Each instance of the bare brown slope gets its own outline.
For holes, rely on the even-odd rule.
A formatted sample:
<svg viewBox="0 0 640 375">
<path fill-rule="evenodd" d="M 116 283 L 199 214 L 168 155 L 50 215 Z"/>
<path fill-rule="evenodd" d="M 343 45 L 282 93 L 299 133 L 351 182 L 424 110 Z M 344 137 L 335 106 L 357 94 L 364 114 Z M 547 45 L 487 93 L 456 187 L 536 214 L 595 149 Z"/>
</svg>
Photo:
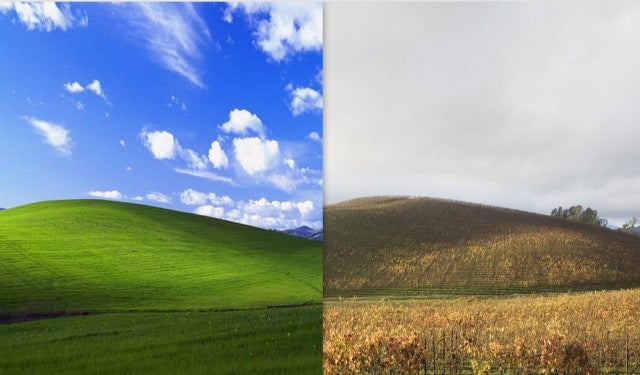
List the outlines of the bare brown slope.
<svg viewBox="0 0 640 375">
<path fill-rule="evenodd" d="M 640 285 L 640 238 L 615 231 L 543 215 L 508 209 L 430 198 L 386 197 L 373 197 L 353 200 L 325 207 L 324 282 L 326 296 L 378 294 L 428 294 L 435 293 L 458 294 L 497 294 L 519 292 L 554 291 L 593 289 L 608 289 Z"/>
</svg>

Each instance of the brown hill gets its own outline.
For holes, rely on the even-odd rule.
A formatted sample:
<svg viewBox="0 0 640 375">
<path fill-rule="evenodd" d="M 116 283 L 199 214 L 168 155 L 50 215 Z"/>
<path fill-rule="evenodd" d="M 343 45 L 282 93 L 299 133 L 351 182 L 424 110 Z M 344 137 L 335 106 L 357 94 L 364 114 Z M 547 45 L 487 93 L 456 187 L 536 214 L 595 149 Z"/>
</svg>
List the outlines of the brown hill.
<svg viewBox="0 0 640 375">
<path fill-rule="evenodd" d="M 353 200 L 325 207 L 324 216 L 324 284 L 325 296 L 341 296 L 379 294 L 423 295 L 436 294 L 499 294 L 580 290 L 609 289 L 640 286 L 640 237 L 564 219 L 521 211 L 432 198 L 388 197 L 372 197 Z"/>
</svg>

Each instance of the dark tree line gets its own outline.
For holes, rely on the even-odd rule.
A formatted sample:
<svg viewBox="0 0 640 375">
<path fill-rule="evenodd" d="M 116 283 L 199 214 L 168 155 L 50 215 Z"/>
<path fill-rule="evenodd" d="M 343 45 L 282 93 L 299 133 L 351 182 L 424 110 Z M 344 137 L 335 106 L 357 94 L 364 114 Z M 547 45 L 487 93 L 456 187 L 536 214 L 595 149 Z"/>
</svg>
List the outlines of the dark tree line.
<svg viewBox="0 0 640 375">
<path fill-rule="evenodd" d="M 585 223 L 602 227 L 607 227 L 608 223 L 607 219 L 598 217 L 598 212 L 588 207 L 585 209 L 580 205 L 572 206 L 568 208 L 559 207 L 552 209 L 551 216 L 558 217 Z"/>
</svg>

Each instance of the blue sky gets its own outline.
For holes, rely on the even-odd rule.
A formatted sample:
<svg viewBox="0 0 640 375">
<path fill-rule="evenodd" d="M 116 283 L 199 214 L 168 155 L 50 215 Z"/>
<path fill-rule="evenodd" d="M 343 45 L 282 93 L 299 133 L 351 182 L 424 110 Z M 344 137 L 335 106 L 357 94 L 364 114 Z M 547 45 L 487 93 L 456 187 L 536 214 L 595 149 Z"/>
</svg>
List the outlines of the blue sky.
<svg viewBox="0 0 640 375">
<path fill-rule="evenodd" d="M 227 219 L 261 227 L 280 229 L 303 225 L 322 227 L 322 7 L 321 3 L 227 5 L 223 3 L 71 4 L 0 4 L 0 174 L 0 207 L 8 208 L 40 200 L 96 197 L 148 204 Z"/>
</svg>

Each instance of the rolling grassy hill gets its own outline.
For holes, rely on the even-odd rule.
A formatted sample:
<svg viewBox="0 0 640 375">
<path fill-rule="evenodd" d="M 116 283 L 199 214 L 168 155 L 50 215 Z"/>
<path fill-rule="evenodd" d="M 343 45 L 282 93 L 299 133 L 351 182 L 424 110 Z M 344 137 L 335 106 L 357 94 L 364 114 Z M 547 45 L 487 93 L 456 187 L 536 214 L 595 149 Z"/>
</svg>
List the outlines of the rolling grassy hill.
<svg viewBox="0 0 640 375">
<path fill-rule="evenodd" d="M 0 299 L 1 313 L 46 312 L 70 310 L 93 311 L 203 309 L 224 309 L 297 304 L 321 301 L 321 285 L 322 249 L 319 243 L 217 219 L 141 205 L 95 200 L 74 200 L 35 203 L 3 211 L 0 215 L 0 284 L 3 289 Z"/>
<path fill-rule="evenodd" d="M 534 292 L 609 289 L 640 286 L 640 237 L 553 217 L 514 210 L 431 198 L 385 197 L 374 197 L 353 200 L 325 207 L 324 216 L 324 278 L 325 296 L 342 296 L 388 294 L 414 295 L 451 294 L 487 295 Z"/>
<path fill-rule="evenodd" d="M 98 200 L 42 201 L 2 211 L 0 215 L 0 322 L 15 322 L 0 325 L 0 345 L 6 353 L 0 359 L 0 373 L 166 373 L 237 372 L 319 373 L 321 364 L 322 243 L 217 219 L 142 205 Z M 19 321 L 43 317 L 52 318 L 34 321 Z M 60 315 L 89 314 L 85 316 L 60 317 Z"/>
</svg>

